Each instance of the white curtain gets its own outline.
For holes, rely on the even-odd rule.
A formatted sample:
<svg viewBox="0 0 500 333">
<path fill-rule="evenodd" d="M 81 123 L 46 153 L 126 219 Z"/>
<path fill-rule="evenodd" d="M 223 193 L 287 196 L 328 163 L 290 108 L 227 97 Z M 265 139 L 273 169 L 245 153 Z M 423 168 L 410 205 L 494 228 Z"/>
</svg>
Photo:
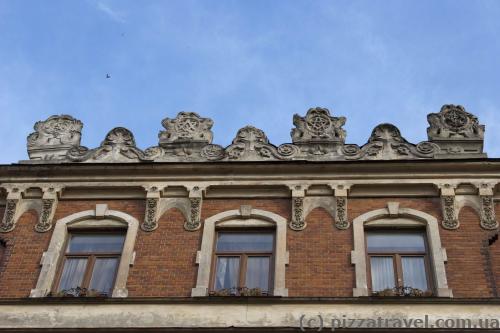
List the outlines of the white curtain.
<svg viewBox="0 0 500 333">
<path fill-rule="evenodd" d="M 425 262 L 423 257 L 409 256 L 406 257 L 402 257 L 402 261 L 403 277 L 404 285 L 415 288 L 425 291 L 428 289 L 427 282 L 425 267 Z"/>
<path fill-rule="evenodd" d="M 59 290 L 65 290 L 81 286 L 82 280 L 84 276 L 85 271 L 87 262 L 86 258 L 70 258 L 65 260 L 65 262 L 60 282 L 59 286 Z"/>
<path fill-rule="evenodd" d="M 97 258 L 94 265 L 94 268 L 90 284 L 89 289 L 93 289 L 99 291 L 103 293 L 110 294 L 112 289 L 118 264 L 118 258 Z"/>
<path fill-rule="evenodd" d="M 371 266 L 372 288 L 373 291 L 380 291 L 386 289 L 395 288 L 393 257 L 388 256 L 386 257 L 379 256 L 375 256 L 370 259 Z"/>
<path fill-rule="evenodd" d="M 239 257 L 217 257 L 217 263 L 215 283 L 215 290 L 230 288 L 234 288 L 238 287 L 239 271 Z"/>
<path fill-rule="evenodd" d="M 247 261 L 246 284 L 246 288 L 259 288 L 263 291 L 267 292 L 269 288 L 269 266 L 270 262 L 269 257 L 248 257 Z"/>
</svg>

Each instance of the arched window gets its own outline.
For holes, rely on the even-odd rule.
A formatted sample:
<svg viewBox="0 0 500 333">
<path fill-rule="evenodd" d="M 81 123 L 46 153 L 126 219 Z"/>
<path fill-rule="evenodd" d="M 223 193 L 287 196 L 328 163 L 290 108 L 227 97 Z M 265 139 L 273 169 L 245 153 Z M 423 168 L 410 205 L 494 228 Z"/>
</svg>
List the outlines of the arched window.
<svg viewBox="0 0 500 333">
<path fill-rule="evenodd" d="M 1 238 L 0 241 L 0 266 L 2 265 L 4 258 L 6 250 L 6 243 Z"/>
<path fill-rule="evenodd" d="M 430 215 L 423 212 L 407 208 L 400 208 L 398 202 L 389 202 L 387 208 L 371 211 L 361 215 L 353 220 L 354 244 L 354 250 L 351 255 L 352 262 L 355 266 L 356 286 L 353 291 L 353 296 L 369 296 L 374 292 L 401 287 L 410 287 L 424 291 L 431 291 L 433 295 L 440 297 L 452 297 L 452 291 L 448 287 L 445 270 L 446 252 L 441 244 L 437 219 Z"/>
<path fill-rule="evenodd" d="M 192 297 L 208 296 L 212 291 L 216 293 L 223 290 L 231 295 L 240 295 L 241 289 L 252 290 L 257 289 L 265 295 L 282 296 L 287 296 L 288 292 L 285 286 L 285 267 L 288 263 L 288 253 L 286 249 L 286 238 L 287 222 L 285 218 L 270 212 L 251 208 L 250 206 L 241 206 L 240 210 L 231 210 L 212 216 L 204 221 L 203 234 L 201 248 L 197 255 L 198 270 L 197 285 L 192 291 Z"/>
<path fill-rule="evenodd" d="M 134 256 L 134 246 L 139 225 L 138 221 L 133 217 L 123 212 L 108 210 L 106 204 L 98 204 L 95 209 L 76 213 L 61 219 L 56 222 L 48 250 L 43 254 L 41 272 L 35 289 L 31 291 L 30 297 L 43 297 L 52 292 L 56 293 L 63 290 L 73 290 L 78 288 L 94 289 L 97 293 L 109 295 L 113 297 L 126 297 L 128 293 L 126 286 L 129 268 L 133 264 Z"/>
</svg>

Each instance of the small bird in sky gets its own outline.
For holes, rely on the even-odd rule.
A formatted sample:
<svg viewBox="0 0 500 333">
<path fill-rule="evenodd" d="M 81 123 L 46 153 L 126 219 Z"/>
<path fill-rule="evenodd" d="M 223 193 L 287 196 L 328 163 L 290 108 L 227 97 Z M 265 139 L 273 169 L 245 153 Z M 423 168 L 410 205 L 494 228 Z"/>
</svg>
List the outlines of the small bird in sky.
<svg viewBox="0 0 500 333">
<path fill-rule="evenodd" d="M 110 74 L 106 74 L 106 78 L 108 79 L 111 78 Z"/>
</svg>

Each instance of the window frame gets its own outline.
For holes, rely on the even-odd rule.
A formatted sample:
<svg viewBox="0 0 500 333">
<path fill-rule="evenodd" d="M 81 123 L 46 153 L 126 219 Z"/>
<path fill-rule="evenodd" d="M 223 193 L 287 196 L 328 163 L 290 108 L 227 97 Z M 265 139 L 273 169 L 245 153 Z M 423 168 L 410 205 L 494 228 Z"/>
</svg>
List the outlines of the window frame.
<svg viewBox="0 0 500 333">
<path fill-rule="evenodd" d="M 0 269 L 4 261 L 6 254 L 7 250 L 7 246 L 6 242 L 2 239 L 0 239 Z"/>
<path fill-rule="evenodd" d="M 53 293 L 57 293 L 61 291 L 60 287 L 62 275 L 67 259 L 72 258 L 83 258 L 87 259 L 86 267 L 83 276 L 81 284 L 79 287 L 89 289 L 92 276 L 94 269 L 96 258 L 118 258 L 118 263 L 113 278 L 111 292 L 113 291 L 117 276 L 120 263 L 122 259 L 123 249 L 125 242 L 127 230 L 123 228 L 103 228 L 101 229 L 91 229 L 85 230 L 73 229 L 69 229 L 66 239 L 62 248 L 63 252 L 57 267 L 56 273 L 53 285 L 51 289 Z M 123 241 L 122 250 L 119 252 L 95 252 L 67 253 L 68 248 L 72 235 L 105 235 L 107 234 L 116 235 L 120 234 L 123 235 Z"/>
<path fill-rule="evenodd" d="M 256 230 L 259 228 L 267 228 L 271 227 L 275 228 L 275 245 L 274 266 L 272 269 L 274 277 L 272 293 L 273 297 L 284 297 L 288 296 L 288 290 L 286 287 L 286 269 L 289 259 L 289 254 L 286 247 L 287 237 L 288 220 L 280 215 L 267 211 L 253 208 L 249 205 L 241 205 L 239 209 L 230 210 L 219 213 L 205 219 L 202 230 L 201 246 L 196 255 L 196 263 L 198 267 L 195 287 L 191 291 L 191 297 L 204 297 L 209 296 L 210 284 L 210 279 L 212 272 L 213 251 L 215 235 L 215 228 L 222 228 L 224 229 L 235 228 L 242 230 L 242 228 Z"/>
<path fill-rule="evenodd" d="M 48 248 L 43 254 L 41 262 L 41 268 L 35 289 L 31 290 L 30 297 L 45 297 L 50 295 L 57 280 L 56 272 L 60 266 L 67 247 L 68 233 L 76 231 L 82 231 L 95 230 L 104 231 L 110 229 L 118 229 L 125 230 L 125 238 L 120 259 L 115 277 L 114 286 L 112 293 L 109 297 L 118 298 L 128 297 L 127 281 L 130 268 L 133 264 L 135 259 L 135 253 L 134 248 L 139 226 L 139 221 L 129 214 L 119 211 L 113 210 L 109 210 L 107 204 L 97 204 L 94 209 L 78 212 L 60 219 L 55 223 Z"/>
<path fill-rule="evenodd" d="M 216 292 L 215 286 L 215 282 L 217 263 L 217 257 L 239 257 L 239 271 L 238 284 L 237 288 L 247 287 L 243 284 L 246 279 L 247 263 L 248 257 L 269 257 L 268 291 L 263 291 L 263 295 L 272 296 L 273 294 L 275 260 L 274 260 L 276 249 L 276 230 L 272 226 L 267 228 L 216 228 L 213 243 L 213 251 L 211 263 L 209 289 L 209 293 Z M 262 233 L 271 234 L 273 237 L 273 247 L 271 252 L 248 251 L 242 252 L 233 252 L 229 251 L 219 252 L 217 250 L 217 242 L 220 233 L 236 233 L 240 234 L 251 233 Z"/>
<path fill-rule="evenodd" d="M 366 248 L 365 250 L 365 229 L 379 227 L 414 228 L 425 228 L 429 250 L 429 257 L 433 286 L 435 290 L 434 296 L 450 298 L 454 295 L 448 285 L 445 266 L 447 259 L 446 249 L 442 247 L 439 230 L 440 228 L 437 218 L 424 212 L 412 208 L 400 207 L 400 202 L 387 202 L 387 207 L 366 212 L 354 218 L 352 224 L 353 232 L 354 248 L 351 252 L 351 262 L 355 268 L 355 285 L 353 289 L 353 296 L 358 297 L 371 296 L 368 287 Z"/>
<path fill-rule="evenodd" d="M 432 278 L 432 272 L 429 257 L 429 249 L 427 239 L 426 230 L 421 228 L 401 228 L 389 226 L 384 228 L 380 227 L 366 227 L 364 232 L 366 257 L 367 275 L 368 290 L 370 294 L 374 294 L 372 283 L 373 285 L 371 265 L 371 257 L 391 257 L 393 262 L 395 287 L 398 288 L 405 287 L 403 273 L 401 257 L 424 257 L 424 264 L 427 286 L 427 290 L 421 290 L 425 292 L 431 291 L 434 295 L 435 290 Z M 377 252 L 370 252 L 368 248 L 368 237 L 371 232 L 383 232 L 396 234 L 401 232 L 408 233 L 420 234 L 423 236 L 424 244 L 424 252 L 407 251 Z"/>
</svg>

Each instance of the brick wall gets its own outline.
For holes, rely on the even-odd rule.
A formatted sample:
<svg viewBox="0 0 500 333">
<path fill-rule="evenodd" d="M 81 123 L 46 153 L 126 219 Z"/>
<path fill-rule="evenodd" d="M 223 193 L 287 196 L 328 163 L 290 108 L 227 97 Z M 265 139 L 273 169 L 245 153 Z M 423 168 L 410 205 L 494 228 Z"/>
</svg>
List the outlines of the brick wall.
<svg viewBox="0 0 500 333">
<path fill-rule="evenodd" d="M 469 207 L 464 207 L 459 214 L 460 226 L 458 230 L 447 230 L 441 229 L 440 232 L 443 246 L 446 248 L 448 257 L 447 267 L 448 277 L 448 283 L 453 292 L 455 297 L 485 297 L 492 296 L 486 274 L 486 259 L 482 252 L 485 240 L 487 240 L 489 232 L 481 229 L 479 217 L 475 210 Z"/>
<path fill-rule="evenodd" d="M 351 297 L 354 285 L 354 269 L 350 262 L 350 252 L 353 248 L 352 228 L 345 230 L 336 229 L 330 216 L 324 209 L 316 208 L 307 217 L 307 229 L 298 232 L 287 229 L 287 245 L 290 255 L 290 262 L 286 272 L 286 285 L 291 296 Z M 196 281 L 197 267 L 195 263 L 196 251 L 200 249 L 202 231 L 184 231 L 184 218 L 178 209 L 171 209 L 160 218 L 158 229 L 152 232 L 139 231 L 135 246 L 136 256 L 135 265 L 131 267 L 127 285 L 130 297 L 151 296 L 160 297 L 189 296 Z M 448 281 L 456 297 L 493 297 L 495 287 L 500 291 L 500 240 L 489 246 L 487 241 L 493 233 L 481 230 L 477 213 L 466 206 L 460 213 L 461 229 L 454 231 L 440 230 L 442 242 L 448 253 L 448 262 L 446 266 Z M 40 258 L 50 242 L 51 232 L 38 233 L 33 230 L 38 218 L 35 212 L 29 211 L 20 218 L 14 231 L 0 235 L 7 245 L 5 254 L 0 266 L 0 297 L 27 297 L 38 279 Z M 399 201 L 401 206 L 421 210 L 441 220 L 440 202 L 438 198 L 361 198 L 348 200 L 348 214 L 350 220 L 369 211 L 386 207 L 387 201 Z M 212 199 L 203 201 L 202 219 L 227 210 L 237 209 L 242 205 L 250 205 L 255 208 L 267 210 L 290 219 L 291 204 L 289 199 L 251 199 L 245 200 L 223 199 Z M 133 216 L 142 222 L 145 209 L 144 200 L 77 200 L 79 201 L 60 201 L 55 216 L 56 220 L 77 212 L 95 208 L 96 203 L 107 203 L 110 209 L 122 211 Z"/>
</svg>

